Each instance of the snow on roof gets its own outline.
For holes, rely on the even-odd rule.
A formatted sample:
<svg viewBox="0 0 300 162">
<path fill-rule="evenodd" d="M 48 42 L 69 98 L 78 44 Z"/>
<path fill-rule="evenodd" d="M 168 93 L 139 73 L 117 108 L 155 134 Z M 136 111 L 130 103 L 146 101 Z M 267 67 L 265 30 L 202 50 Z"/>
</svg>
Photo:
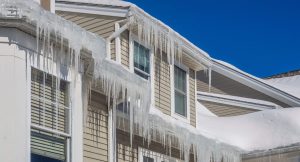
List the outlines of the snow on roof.
<svg viewBox="0 0 300 162">
<path fill-rule="evenodd" d="M 248 152 L 259 150 L 268 150 L 300 143 L 300 120 L 299 116 L 300 112 L 300 108 L 288 108 L 284 109 L 277 109 L 261 111 L 249 114 L 231 117 L 216 117 L 204 115 L 199 111 L 197 111 L 197 129 L 208 137 L 213 138 L 217 140 L 237 147 Z M 199 110 L 203 107 L 198 107 Z"/>
<path fill-rule="evenodd" d="M 265 80 L 265 82 L 277 88 L 290 94 L 295 96 L 296 97 L 300 98 L 300 75 L 295 75 L 297 76 L 285 77 L 281 78 L 277 78 Z"/>
</svg>

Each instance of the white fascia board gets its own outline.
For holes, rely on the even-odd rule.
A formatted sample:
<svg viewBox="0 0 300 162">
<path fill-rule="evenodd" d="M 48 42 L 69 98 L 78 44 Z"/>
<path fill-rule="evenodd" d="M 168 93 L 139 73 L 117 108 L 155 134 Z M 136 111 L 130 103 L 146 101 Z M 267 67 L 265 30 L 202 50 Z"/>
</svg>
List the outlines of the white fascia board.
<svg viewBox="0 0 300 162">
<path fill-rule="evenodd" d="M 255 158 L 256 160 L 256 158 L 265 157 L 273 155 L 277 155 L 279 156 L 285 153 L 299 151 L 300 149 L 300 144 L 294 144 L 296 145 L 284 146 L 286 147 L 277 148 L 269 150 L 265 151 L 267 150 L 261 150 L 245 153 L 241 155 L 241 156 L 243 160 Z"/>
<path fill-rule="evenodd" d="M 300 99 L 276 88 L 266 84 L 261 81 L 250 76 L 240 72 L 220 63 L 213 61 L 213 65 L 212 67 L 213 71 L 215 71 L 227 77 L 254 89 L 278 100 L 291 106 L 296 107 L 300 106 Z"/>
<path fill-rule="evenodd" d="M 262 110 L 272 109 L 281 108 L 280 106 L 273 103 L 255 99 L 246 98 L 233 96 L 210 93 L 202 92 L 197 92 L 197 96 L 198 100 L 202 101 L 206 101 L 223 104 L 228 105 L 236 106 L 247 109 Z"/>
<path fill-rule="evenodd" d="M 65 4 L 60 2 L 56 2 L 55 6 L 55 10 L 58 11 L 64 11 L 69 12 L 82 13 L 98 15 L 111 16 L 122 17 L 126 17 L 128 12 L 128 9 L 114 8 L 105 7 L 95 6 L 88 6 L 80 4 L 81 5 L 75 4 Z"/>
</svg>

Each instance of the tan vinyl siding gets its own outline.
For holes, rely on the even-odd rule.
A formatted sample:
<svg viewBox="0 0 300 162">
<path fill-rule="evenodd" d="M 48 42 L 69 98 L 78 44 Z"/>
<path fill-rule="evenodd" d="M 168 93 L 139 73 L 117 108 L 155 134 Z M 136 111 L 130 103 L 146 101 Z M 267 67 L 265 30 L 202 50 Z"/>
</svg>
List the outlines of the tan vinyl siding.
<svg viewBox="0 0 300 162">
<path fill-rule="evenodd" d="M 170 77 L 170 67 L 168 63 L 167 62 L 167 57 L 164 53 L 162 56 L 162 58 L 161 59 L 161 55 L 157 54 L 156 56 L 155 54 L 155 76 L 154 80 L 155 94 L 155 104 L 156 108 L 160 109 L 162 112 L 168 115 L 171 115 L 171 96 Z"/>
<path fill-rule="evenodd" d="M 105 96 L 95 92 L 92 92 L 91 101 L 89 104 L 87 120 L 84 130 L 83 141 L 83 150 L 84 162 L 107 162 L 108 160 L 108 112 L 107 107 L 106 100 Z"/>
<path fill-rule="evenodd" d="M 76 13 L 68 12 L 57 11 L 56 15 L 57 14 L 68 20 L 69 20 L 80 26 L 90 32 L 97 34 L 106 39 L 107 38 L 115 31 L 115 23 L 120 20 L 123 19 L 118 17 L 105 16 L 89 14 Z M 116 57 L 115 52 L 115 42 L 116 41 L 112 40 L 111 45 L 111 57 L 114 61 Z"/>
<path fill-rule="evenodd" d="M 218 116 L 233 116 L 246 114 L 258 111 L 258 110 L 251 109 L 247 109 L 242 107 L 235 106 L 222 104 L 213 102 L 205 101 L 200 101 L 202 105 L 203 104 L 206 107 L 212 112 Z"/>
<path fill-rule="evenodd" d="M 190 111 L 190 124 L 195 127 L 196 127 L 196 113 L 195 96 L 195 71 L 193 69 L 189 69 L 189 89 Z"/>
<path fill-rule="evenodd" d="M 290 106 L 275 99 L 252 88 L 240 83 L 225 76 L 214 71 L 213 70 L 211 81 L 212 81 L 211 88 L 211 92 L 214 93 L 220 94 L 224 94 L 249 98 L 258 99 L 272 102 L 277 104 L 283 107 L 290 107 Z M 204 92 L 208 92 L 208 82 L 209 78 L 207 73 L 206 75 L 204 71 L 199 71 L 197 74 L 197 90 L 200 91 Z"/>
<path fill-rule="evenodd" d="M 127 30 L 125 31 L 121 34 L 120 40 L 121 44 L 121 61 L 122 65 L 123 65 L 129 68 L 129 31 Z"/>
</svg>

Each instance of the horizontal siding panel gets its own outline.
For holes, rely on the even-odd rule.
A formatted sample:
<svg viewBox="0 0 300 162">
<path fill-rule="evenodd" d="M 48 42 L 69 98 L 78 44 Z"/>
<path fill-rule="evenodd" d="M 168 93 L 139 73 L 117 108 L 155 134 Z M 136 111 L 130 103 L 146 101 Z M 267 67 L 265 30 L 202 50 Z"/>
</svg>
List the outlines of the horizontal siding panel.
<svg viewBox="0 0 300 162">
<path fill-rule="evenodd" d="M 212 112 L 218 116 L 233 116 L 246 114 L 254 112 L 258 111 L 256 110 L 248 109 L 241 107 L 229 105 L 222 104 L 211 102 L 205 101 L 201 101 L 201 103 L 205 106 Z"/>
<path fill-rule="evenodd" d="M 98 93 L 92 91 L 91 100 L 89 104 L 87 119 L 87 122 L 84 129 L 83 140 L 83 150 L 84 162 L 97 161 L 102 161 L 107 162 L 108 160 L 108 122 L 108 117 L 107 113 L 108 113 L 106 101 L 106 97 Z"/>
<path fill-rule="evenodd" d="M 171 115 L 171 96 L 170 77 L 170 70 L 169 65 L 166 61 L 166 55 L 163 55 L 163 59 L 161 61 L 160 55 L 155 55 L 154 63 L 155 65 L 154 69 L 155 71 L 155 77 L 154 82 L 155 89 L 154 87 L 155 93 L 155 106 L 161 110 L 164 113 L 168 115 Z"/>
</svg>

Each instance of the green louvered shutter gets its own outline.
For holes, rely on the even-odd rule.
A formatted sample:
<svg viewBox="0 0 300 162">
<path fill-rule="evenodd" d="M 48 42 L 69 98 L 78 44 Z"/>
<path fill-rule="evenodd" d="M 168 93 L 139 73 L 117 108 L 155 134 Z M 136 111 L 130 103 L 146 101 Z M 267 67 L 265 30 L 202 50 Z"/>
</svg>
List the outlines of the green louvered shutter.
<svg viewBox="0 0 300 162">
<path fill-rule="evenodd" d="M 56 88 L 56 79 L 54 76 L 47 74 L 35 69 L 32 69 L 31 82 L 31 124 L 36 125 L 53 130 L 65 133 L 69 133 L 68 122 L 69 118 L 68 117 L 70 113 L 68 106 L 68 86 L 67 82 L 61 80 L 59 89 Z M 66 137 L 59 136 L 55 134 L 31 127 L 31 151 L 32 153 L 64 161 L 66 158 L 66 141 Z M 58 103 L 58 106 L 54 106 Z"/>
</svg>

